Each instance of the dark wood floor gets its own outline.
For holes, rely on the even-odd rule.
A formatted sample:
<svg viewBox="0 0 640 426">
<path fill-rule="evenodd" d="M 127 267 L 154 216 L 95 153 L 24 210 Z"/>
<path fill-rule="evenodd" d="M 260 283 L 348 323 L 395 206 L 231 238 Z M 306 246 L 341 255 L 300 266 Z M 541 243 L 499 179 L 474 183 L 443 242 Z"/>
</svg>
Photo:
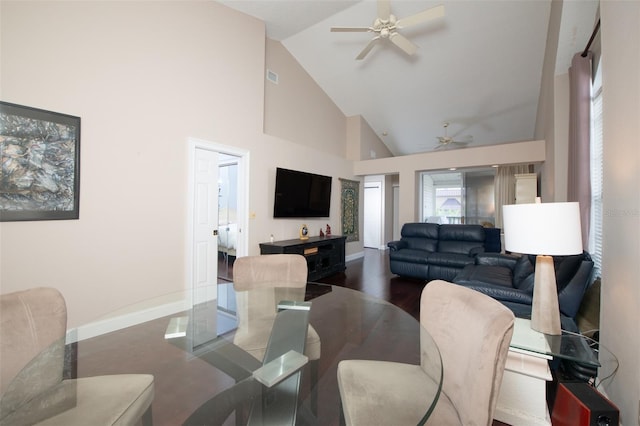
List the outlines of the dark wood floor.
<svg viewBox="0 0 640 426">
<path fill-rule="evenodd" d="M 419 320 L 420 295 L 426 283 L 422 280 L 399 277 L 390 272 L 388 251 L 364 248 L 365 257 L 347 263 L 347 267 L 344 273 L 331 276 L 320 280 L 321 282 L 345 287 L 360 291 L 387 301 L 401 308 Z"/>
<path fill-rule="evenodd" d="M 318 280 L 318 282 L 340 286 L 360 291 L 387 301 L 401 308 L 419 320 L 419 308 L 421 291 L 426 283 L 422 280 L 399 277 L 390 272 L 388 252 L 376 249 L 364 248 L 364 257 L 347 263 L 345 272 L 336 274 Z M 232 263 L 221 258 L 219 265 L 220 281 L 233 281 Z"/>
</svg>

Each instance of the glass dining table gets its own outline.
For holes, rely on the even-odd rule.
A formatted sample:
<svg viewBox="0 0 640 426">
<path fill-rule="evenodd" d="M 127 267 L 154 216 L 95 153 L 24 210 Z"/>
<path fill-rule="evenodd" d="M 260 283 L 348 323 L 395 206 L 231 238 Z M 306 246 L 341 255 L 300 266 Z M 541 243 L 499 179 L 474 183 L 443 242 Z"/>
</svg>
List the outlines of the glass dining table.
<svg viewBox="0 0 640 426">
<path fill-rule="evenodd" d="M 275 288 L 235 292 L 230 282 L 156 297 L 133 304 L 68 332 L 67 337 L 67 377 L 128 373 L 145 373 L 154 375 L 153 425 L 307 425 L 339 425 L 341 420 L 341 404 L 337 378 L 337 364 L 344 359 L 362 359 L 421 364 L 421 349 L 428 359 L 427 376 L 432 378 L 429 395 L 424 395 L 426 415 L 433 409 L 440 393 L 442 374 L 442 366 L 437 346 L 415 318 L 390 303 L 355 290 L 310 282 L 303 289 Z M 315 354 L 304 353 L 312 337 L 317 339 Z"/>
</svg>

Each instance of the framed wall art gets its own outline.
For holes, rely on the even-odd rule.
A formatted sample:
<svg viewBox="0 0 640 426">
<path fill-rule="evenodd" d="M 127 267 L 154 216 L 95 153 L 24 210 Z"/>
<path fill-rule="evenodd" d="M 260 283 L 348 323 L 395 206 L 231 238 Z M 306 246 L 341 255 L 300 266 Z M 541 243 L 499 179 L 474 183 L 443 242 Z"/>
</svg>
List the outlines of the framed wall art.
<svg viewBox="0 0 640 426">
<path fill-rule="evenodd" d="M 73 116 L 0 101 L 0 146 L 2 174 L 0 180 L 0 221 L 23 221 L 73 219 L 79 219 L 80 147 L 80 118 Z"/>
<path fill-rule="evenodd" d="M 359 241 L 359 190 L 360 182 L 346 179 L 340 178 L 341 186 L 341 215 L 342 235 L 346 236 L 346 242 Z"/>
</svg>

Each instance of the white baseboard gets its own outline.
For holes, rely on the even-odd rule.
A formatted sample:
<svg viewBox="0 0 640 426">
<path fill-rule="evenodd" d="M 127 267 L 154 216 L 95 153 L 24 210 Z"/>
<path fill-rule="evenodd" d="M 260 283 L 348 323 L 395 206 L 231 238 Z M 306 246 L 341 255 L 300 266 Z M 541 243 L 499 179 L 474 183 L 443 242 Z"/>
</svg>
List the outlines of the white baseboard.
<svg viewBox="0 0 640 426">
<path fill-rule="evenodd" d="M 186 308 L 184 301 L 178 301 L 116 316 L 95 322 L 69 330 L 67 333 L 67 343 L 73 343 L 98 336 L 159 318 L 175 314 L 179 312 L 184 312 Z"/>
<path fill-rule="evenodd" d="M 359 252 L 354 254 L 346 256 L 345 257 L 345 262 L 347 262 L 359 259 L 364 257 L 364 252 Z"/>
<path fill-rule="evenodd" d="M 183 312 L 191 309 L 193 305 L 218 300 L 218 285 L 198 287 L 192 290 L 185 290 L 153 297 L 141 302 L 133 304 L 112 312 L 95 321 L 67 331 L 67 343 L 73 343 L 91 338 L 149 321 Z"/>
</svg>

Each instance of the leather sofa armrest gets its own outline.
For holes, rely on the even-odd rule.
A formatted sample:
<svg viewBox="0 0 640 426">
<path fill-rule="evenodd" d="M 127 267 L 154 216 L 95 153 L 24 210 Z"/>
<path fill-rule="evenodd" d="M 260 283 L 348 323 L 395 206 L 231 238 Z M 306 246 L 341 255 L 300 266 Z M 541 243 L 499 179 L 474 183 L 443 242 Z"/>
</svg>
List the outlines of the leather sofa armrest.
<svg viewBox="0 0 640 426">
<path fill-rule="evenodd" d="M 476 264 L 480 265 L 499 266 L 506 267 L 512 270 L 515 268 L 516 263 L 518 259 L 518 256 L 506 254 L 494 253 L 481 253 L 476 256 Z"/>
<path fill-rule="evenodd" d="M 387 245 L 390 249 L 392 251 L 397 251 L 403 248 L 407 248 L 408 246 L 406 242 L 401 240 L 397 241 L 392 241 L 387 243 Z"/>
</svg>

